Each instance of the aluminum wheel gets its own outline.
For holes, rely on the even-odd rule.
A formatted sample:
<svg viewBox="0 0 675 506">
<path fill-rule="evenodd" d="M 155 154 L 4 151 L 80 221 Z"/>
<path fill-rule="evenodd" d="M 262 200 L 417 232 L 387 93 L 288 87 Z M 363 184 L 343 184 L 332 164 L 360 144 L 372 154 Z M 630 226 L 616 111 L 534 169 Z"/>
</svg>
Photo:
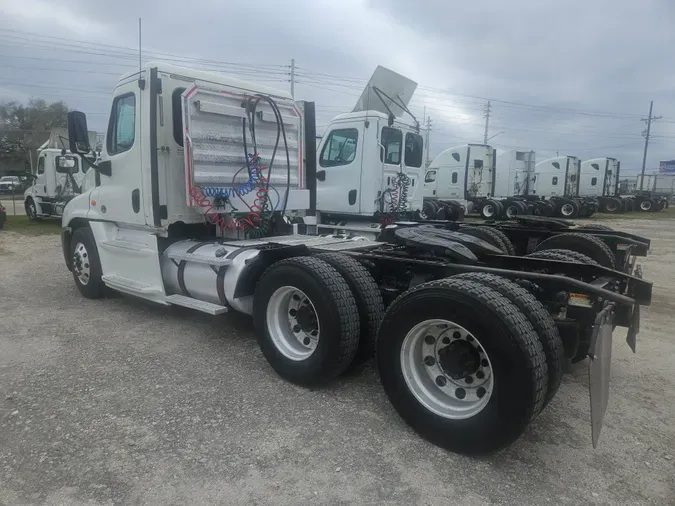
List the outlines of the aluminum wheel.
<svg viewBox="0 0 675 506">
<path fill-rule="evenodd" d="M 574 207 L 571 203 L 566 203 L 562 205 L 561 210 L 561 215 L 562 215 L 566 217 L 572 216 L 574 213 L 575 208 Z"/>
<path fill-rule="evenodd" d="M 512 205 L 506 208 L 506 216 L 509 218 L 515 218 L 518 214 L 518 208 L 514 205 Z"/>
<path fill-rule="evenodd" d="M 464 328 L 448 320 L 434 319 L 421 322 L 408 332 L 403 342 L 400 356 L 403 376 L 411 392 L 423 406 L 439 416 L 451 419 L 464 419 L 476 416 L 488 403 L 494 387 L 494 376 L 489 357 L 478 340 Z"/>
<path fill-rule="evenodd" d="M 489 218 L 493 217 L 495 215 L 496 211 L 495 206 L 491 204 L 487 204 L 483 206 L 483 213 L 484 217 Z"/>
<path fill-rule="evenodd" d="M 643 200 L 640 204 L 640 209 L 643 211 L 647 211 L 651 210 L 652 206 L 652 202 L 648 200 Z"/>
<path fill-rule="evenodd" d="M 82 285 L 87 285 L 91 277 L 89 257 L 87 250 L 83 243 L 78 242 L 75 247 L 73 255 L 73 269 L 79 280 Z"/>
<path fill-rule="evenodd" d="M 293 286 L 284 286 L 277 289 L 269 299 L 266 314 L 268 332 L 275 346 L 283 355 L 292 360 L 299 361 L 307 359 L 315 350 L 318 344 L 320 333 L 320 327 L 315 307 L 305 293 Z"/>
<path fill-rule="evenodd" d="M 26 204 L 26 212 L 30 220 L 35 220 L 38 218 L 37 213 L 36 205 L 32 199 L 30 199 L 30 202 Z"/>
</svg>

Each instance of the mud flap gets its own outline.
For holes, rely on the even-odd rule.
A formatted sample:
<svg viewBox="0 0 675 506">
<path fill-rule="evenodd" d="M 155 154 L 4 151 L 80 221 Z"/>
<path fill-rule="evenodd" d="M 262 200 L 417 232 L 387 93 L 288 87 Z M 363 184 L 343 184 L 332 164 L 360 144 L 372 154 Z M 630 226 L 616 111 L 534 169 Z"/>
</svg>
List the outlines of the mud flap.
<svg viewBox="0 0 675 506">
<path fill-rule="evenodd" d="M 590 359 L 589 366 L 589 387 L 591 414 L 592 436 L 593 447 L 596 448 L 609 398 L 610 366 L 611 362 L 612 340 L 614 313 L 614 304 L 608 304 L 597 316 L 595 321 L 589 354 Z"/>
<path fill-rule="evenodd" d="M 627 334 L 626 341 L 629 346 L 634 354 L 636 351 L 636 339 L 640 329 L 640 307 L 637 303 L 633 308 L 633 312 Z M 642 279 L 642 270 L 640 265 L 636 265 L 634 271 L 634 276 Z"/>
</svg>

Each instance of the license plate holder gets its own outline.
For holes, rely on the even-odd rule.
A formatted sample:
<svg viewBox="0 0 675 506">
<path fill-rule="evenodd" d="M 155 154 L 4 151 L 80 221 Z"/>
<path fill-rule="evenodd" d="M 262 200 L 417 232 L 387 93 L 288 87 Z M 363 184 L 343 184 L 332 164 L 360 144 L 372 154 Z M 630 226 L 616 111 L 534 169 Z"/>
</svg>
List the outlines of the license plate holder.
<svg viewBox="0 0 675 506">
<path fill-rule="evenodd" d="M 593 448 L 597 447 L 599 437 L 608 403 L 609 395 L 610 370 L 612 346 L 612 340 L 614 316 L 614 304 L 608 304 L 597 316 L 595 321 L 589 354 L 589 390 L 591 414 L 591 423 Z"/>
</svg>

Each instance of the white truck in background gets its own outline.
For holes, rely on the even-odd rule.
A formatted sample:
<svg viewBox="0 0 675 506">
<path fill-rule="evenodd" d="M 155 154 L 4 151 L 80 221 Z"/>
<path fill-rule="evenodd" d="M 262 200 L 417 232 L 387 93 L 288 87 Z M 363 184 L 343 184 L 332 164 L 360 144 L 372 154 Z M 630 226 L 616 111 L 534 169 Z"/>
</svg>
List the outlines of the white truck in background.
<svg viewBox="0 0 675 506">
<path fill-rule="evenodd" d="M 63 137 L 62 133 L 56 130 L 51 133 L 50 138 L 38 150 L 37 161 L 32 185 L 24 191 L 24 205 L 27 216 L 34 221 L 49 217 L 61 217 L 66 204 L 75 196 L 80 194 L 84 188 L 94 188 L 95 172 L 88 172 L 95 159 L 91 156 L 87 157 L 71 153 L 66 147 L 67 139 Z M 89 132 L 89 139 L 95 146 L 96 132 Z"/>
<path fill-rule="evenodd" d="M 446 150 L 434 159 L 425 173 L 425 215 L 435 212 L 438 219 L 446 218 L 437 214 L 448 203 L 458 202 L 470 212 L 478 211 L 484 219 L 511 218 L 525 214 L 537 214 L 570 218 L 593 215 L 598 205 L 593 201 L 578 198 L 580 159 L 572 156 L 559 156 L 536 163 L 535 151 L 511 150 L 498 155 L 491 146 L 468 144 Z"/>
<path fill-rule="evenodd" d="M 424 179 L 424 215 L 429 218 L 444 219 L 456 219 L 456 216 L 473 211 L 477 202 L 481 202 L 483 198 L 488 198 L 492 195 L 495 182 L 495 149 L 488 145 L 478 144 L 465 144 L 450 148 L 437 155 L 427 168 Z"/>
</svg>

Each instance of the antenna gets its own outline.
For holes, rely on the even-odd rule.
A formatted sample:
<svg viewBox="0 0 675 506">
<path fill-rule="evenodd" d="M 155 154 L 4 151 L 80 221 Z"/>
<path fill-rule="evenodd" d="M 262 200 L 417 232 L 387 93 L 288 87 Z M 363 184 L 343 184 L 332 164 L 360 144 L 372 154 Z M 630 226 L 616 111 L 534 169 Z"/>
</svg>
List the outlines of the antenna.
<svg viewBox="0 0 675 506">
<path fill-rule="evenodd" d="M 140 89 L 144 91 L 145 85 L 145 80 L 142 76 L 142 20 L 139 16 L 138 23 L 138 46 L 139 68 L 139 75 L 138 84 Z"/>
</svg>

